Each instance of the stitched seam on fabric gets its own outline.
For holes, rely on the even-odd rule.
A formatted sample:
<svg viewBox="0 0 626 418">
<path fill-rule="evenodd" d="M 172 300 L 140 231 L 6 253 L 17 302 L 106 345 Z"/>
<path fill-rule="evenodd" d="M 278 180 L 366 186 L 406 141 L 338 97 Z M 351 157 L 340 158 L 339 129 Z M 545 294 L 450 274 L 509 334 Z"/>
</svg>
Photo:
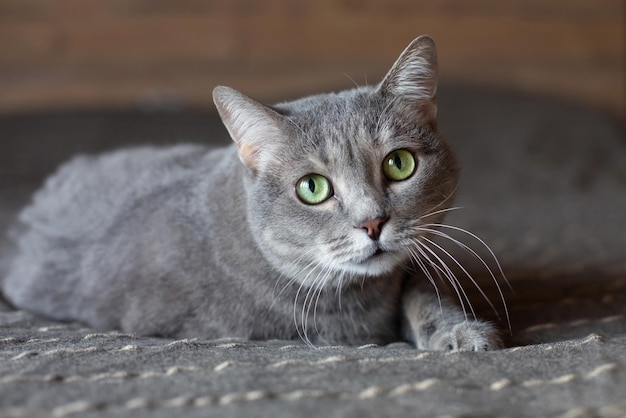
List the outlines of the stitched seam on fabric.
<svg viewBox="0 0 626 418">
<path fill-rule="evenodd" d="M 0 378 L 0 384 L 9 383 L 13 381 L 37 381 L 41 382 L 58 381 L 66 382 L 91 381 L 95 381 L 107 379 L 134 378 L 143 379 L 148 378 L 165 377 L 180 373 L 190 373 L 197 372 L 201 373 L 212 372 L 220 372 L 228 368 L 236 367 L 241 368 L 248 368 L 252 366 L 258 366 L 258 363 L 246 362 L 238 362 L 229 360 L 221 363 L 213 367 L 201 367 L 173 366 L 169 368 L 164 372 L 152 371 L 137 373 L 122 371 L 103 373 L 89 376 L 79 375 L 62 376 L 58 375 L 11 375 Z M 333 356 L 314 361 L 288 360 L 283 360 L 261 366 L 267 368 L 279 368 L 297 366 L 315 366 L 339 363 L 343 362 L 362 363 L 393 363 L 420 360 L 432 355 L 428 352 L 422 352 L 415 356 L 396 358 L 349 358 L 342 356 Z M 25 352 L 15 357 L 26 356 L 31 352 Z"/>
<path fill-rule="evenodd" d="M 592 380 L 607 372 L 621 368 L 617 363 L 606 363 L 595 368 L 587 373 L 577 375 L 569 374 L 550 379 L 530 379 L 517 384 L 506 379 L 501 379 L 491 384 L 484 386 L 469 384 L 461 384 L 457 381 L 452 382 L 434 378 L 427 379 L 417 382 L 404 384 L 390 388 L 373 386 L 357 392 L 337 392 L 322 390 L 300 390 L 284 393 L 275 393 L 267 391 L 257 390 L 245 392 L 235 392 L 217 396 L 186 397 L 182 396 L 164 400 L 157 400 L 142 398 L 136 398 L 126 401 L 122 407 L 116 405 L 85 401 L 74 402 L 52 408 L 52 416 L 61 417 L 92 410 L 129 410 L 141 408 L 159 408 L 200 407 L 208 405 L 225 405 L 242 402 L 252 402 L 261 400 L 276 399 L 284 401 L 296 401 L 302 399 L 329 397 L 345 400 L 359 400 L 386 397 L 395 397 L 416 392 L 424 391 L 436 386 L 457 387 L 464 387 L 472 389 L 485 389 L 493 391 L 498 391 L 514 386 L 534 388 L 550 385 L 559 385 L 566 384 L 575 380 Z M 0 411 L 0 415 L 15 418 L 38 414 L 35 409 L 27 408 L 11 408 Z"/>
</svg>

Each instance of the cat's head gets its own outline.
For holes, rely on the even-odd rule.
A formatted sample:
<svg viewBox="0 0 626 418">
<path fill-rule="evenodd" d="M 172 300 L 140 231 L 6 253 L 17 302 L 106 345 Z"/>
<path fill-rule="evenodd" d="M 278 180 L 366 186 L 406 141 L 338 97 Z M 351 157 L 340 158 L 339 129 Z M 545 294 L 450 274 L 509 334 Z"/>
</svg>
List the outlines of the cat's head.
<svg viewBox="0 0 626 418">
<path fill-rule="evenodd" d="M 284 274 L 310 284 L 325 280 L 331 284 L 351 277 L 376 276 L 390 272 L 408 260 L 420 235 L 419 225 L 441 220 L 441 210 L 450 206 L 458 180 L 458 169 L 454 156 L 438 132 L 436 121 L 437 66 L 435 45 L 430 38 L 423 36 L 413 41 L 401 55 L 379 85 L 314 96 L 269 107 L 259 103 L 230 88 L 218 86 L 214 91 L 214 100 L 224 123 L 237 146 L 241 162 L 247 167 L 246 186 L 249 224 L 259 247 L 269 261 Z"/>
</svg>

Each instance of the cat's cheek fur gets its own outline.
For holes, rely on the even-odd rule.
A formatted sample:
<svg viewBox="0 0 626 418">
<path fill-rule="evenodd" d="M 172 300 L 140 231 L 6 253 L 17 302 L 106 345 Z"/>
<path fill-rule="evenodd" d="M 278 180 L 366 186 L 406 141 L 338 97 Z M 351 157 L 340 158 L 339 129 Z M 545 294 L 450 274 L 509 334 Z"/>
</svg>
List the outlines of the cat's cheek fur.
<svg viewBox="0 0 626 418">
<path fill-rule="evenodd" d="M 265 179 L 250 179 L 246 182 L 248 221 L 252 234 L 258 248 L 274 268 L 283 274 L 290 276 L 299 271 L 305 266 L 312 263 L 316 254 L 307 249 L 315 237 L 315 231 L 309 226 L 310 222 L 305 213 L 304 204 L 297 201 L 289 194 L 293 191 L 280 187 L 281 182 L 276 179 L 269 181 Z"/>
</svg>

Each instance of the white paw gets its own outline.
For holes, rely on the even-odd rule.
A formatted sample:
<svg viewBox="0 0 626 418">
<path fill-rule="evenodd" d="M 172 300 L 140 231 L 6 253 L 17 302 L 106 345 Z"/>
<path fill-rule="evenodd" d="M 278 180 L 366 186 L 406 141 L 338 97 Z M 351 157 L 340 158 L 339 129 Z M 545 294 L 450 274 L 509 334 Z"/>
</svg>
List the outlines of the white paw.
<svg viewBox="0 0 626 418">
<path fill-rule="evenodd" d="M 432 350 L 445 351 L 486 351 L 499 348 L 501 344 L 500 340 L 493 326 L 488 323 L 477 321 L 466 321 L 454 325 L 450 328 L 437 330 L 430 339 L 429 345 Z"/>
</svg>

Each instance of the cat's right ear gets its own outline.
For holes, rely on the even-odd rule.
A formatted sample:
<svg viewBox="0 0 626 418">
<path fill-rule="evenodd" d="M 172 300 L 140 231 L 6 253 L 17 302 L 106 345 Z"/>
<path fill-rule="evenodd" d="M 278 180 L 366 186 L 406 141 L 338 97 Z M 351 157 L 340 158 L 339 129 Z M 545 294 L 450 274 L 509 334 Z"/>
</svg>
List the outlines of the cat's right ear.
<svg viewBox="0 0 626 418">
<path fill-rule="evenodd" d="M 231 137 L 237 146 L 240 159 L 246 166 L 254 171 L 259 171 L 267 164 L 267 159 L 272 157 L 274 148 L 283 134 L 280 128 L 281 115 L 272 109 L 231 88 L 223 86 L 216 86 L 213 91 L 213 99 L 220 116 Z"/>
<path fill-rule="evenodd" d="M 392 98 L 407 106 L 409 110 L 418 112 L 426 116 L 436 117 L 436 99 L 438 72 L 437 55 L 435 43 L 429 36 L 422 35 L 411 42 L 399 57 L 380 84 L 379 93 Z"/>
</svg>

